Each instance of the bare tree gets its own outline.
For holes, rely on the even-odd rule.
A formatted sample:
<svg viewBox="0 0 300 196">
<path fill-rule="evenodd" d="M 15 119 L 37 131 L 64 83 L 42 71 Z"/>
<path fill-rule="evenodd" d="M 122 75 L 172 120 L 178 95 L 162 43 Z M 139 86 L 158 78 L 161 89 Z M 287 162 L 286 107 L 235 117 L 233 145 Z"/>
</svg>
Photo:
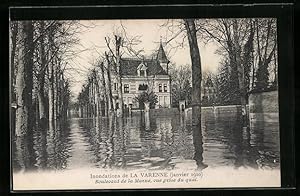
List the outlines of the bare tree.
<svg viewBox="0 0 300 196">
<path fill-rule="evenodd" d="M 111 59 L 108 54 L 108 53 L 105 52 L 105 55 L 107 63 L 107 69 L 106 67 L 107 72 L 108 90 L 108 94 L 110 110 L 112 113 L 114 110 L 113 99 L 112 94 L 112 90 L 111 75 Z"/>
<path fill-rule="evenodd" d="M 195 20 L 193 19 L 184 19 L 185 26 L 187 33 L 189 43 L 190 53 L 192 65 L 192 112 L 193 124 L 198 125 L 201 127 L 201 81 L 202 77 L 201 66 L 201 61 L 196 32 Z"/>
<path fill-rule="evenodd" d="M 15 62 L 17 50 L 18 35 L 19 31 L 19 22 L 17 21 L 12 21 L 11 24 L 11 47 L 10 58 L 10 62 L 11 80 L 11 88 L 12 98 L 14 102 L 15 100 L 15 94 L 14 90 L 15 80 L 15 66 L 16 68 Z"/>
<path fill-rule="evenodd" d="M 114 43 L 115 49 L 115 53 L 113 50 L 111 45 L 110 47 L 110 38 L 106 37 L 105 38 L 106 44 L 110 52 L 111 58 L 109 56 L 107 52 L 106 55 L 106 59 L 110 68 L 113 68 L 116 78 L 118 86 L 118 95 L 120 116 L 123 116 L 123 98 L 122 83 L 121 79 L 122 79 L 120 68 L 120 60 L 121 58 L 120 49 L 122 42 L 122 37 L 115 35 L 114 34 L 114 39 L 115 39 Z M 110 88 L 112 87 L 109 84 Z"/>
<path fill-rule="evenodd" d="M 275 64 L 276 62 L 277 57 L 276 48 L 276 44 L 277 38 L 276 33 L 276 20 L 274 19 L 255 19 L 254 26 L 255 24 L 256 36 L 256 50 L 255 56 L 256 54 L 256 60 L 255 62 L 257 65 L 256 80 L 257 78 L 256 84 L 256 88 L 260 89 L 264 89 L 268 88 L 269 84 L 269 65 L 273 59 Z M 276 69 L 274 74 L 276 77 L 276 72 L 277 70 Z"/>
<path fill-rule="evenodd" d="M 192 88 L 191 83 L 192 79 L 191 78 L 192 74 L 191 67 L 187 65 L 183 66 L 178 67 L 180 68 L 176 68 L 175 66 L 170 69 L 169 73 L 171 77 L 172 83 L 172 103 L 173 107 L 176 106 L 178 106 L 180 100 L 186 100 L 186 101 L 188 105 L 191 104 L 191 100 Z"/>
<path fill-rule="evenodd" d="M 37 75 L 37 91 L 38 95 L 39 115 L 39 119 L 46 118 L 46 108 L 44 89 L 45 83 L 46 65 L 46 61 L 45 44 L 46 46 L 45 39 L 45 35 L 44 31 L 45 29 L 45 25 L 44 21 L 40 21 L 39 23 L 40 39 L 39 48 L 40 64 L 39 68 L 40 67 L 39 71 Z"/>
<path fill-rule="evenodd" d="M 242 62 L 241 51 L 242 53 L 241 48 L 239 40 L 239 28 L 237 19 L 234 19 L 233 22 L 233 41 L 235 58 L 236 68 L 237 66 L 238 79 L 240 94 L 241 103 L 242 111 L 242 115 L 245 119 L 246 113 L 246 106 L 247 102 L 246 97 L 245 75 L 244 66 Z M 248 120 L 244 120 L 245 124 L 247 121 Z"/>
<path fill-rule="evenodd" d="M 231 90 L 238 92 L 240 98 L 240 103 L 242 106 L 241 112 L 246 120 L 246 114 L 247 92 L 249 89 L 249 76 L 251 68 L 249 67 L 253 66 L 251 55 L 252 55 L 254 36 L 254 32 L 252 19 L 212 19 L 206 20 L 198 25 L 199 32 L 201 32 L 200 36 L 207 42 L 212 41 L 216 41 L 220 47 L 218 51 L 223 57 L 228 59 L 227 64 L 229 67 L 229 74 L 231 85 Z M 244 122 L 247 124 L 247 121 Z"/>
<path fill-rule="evenodd" d="M 119 113 L 119 114 L 122 118 L 123 115 L 124 106 L 123 99 L 122 79 L 121 66 L 121 61 L 122 55 L 127 55 L 133 57 L 142 58 L 141 55 L 144 51 L 143 49 L 136 49 L 135 46 L 136 46 L 141 42 L 140 39 L 141 36 L 134 36 L 132 37 L 128 35 L 126 31 L 126 27 L 120 21 L 120 24 L 119 29 L 114 32 L 113 34 L 113 38 L 109 37 L 105 37 L 105 39 L 106 45 L 110 52 L 106 52 L 105 56 L 108 63 L 108 65 L 113 72 L 114 76 L 116 76 L 116 79 L 118 87 Z M 108 84 L 110 87 L 111 88 L 110 84 Z"/>
<path fill-rule="evenodd" d="M 115 35 L 116 54 L 116 68 L 117 74 L 118 88 L 119 104 L 120 114 L 119 114 L 122 118 L 123 114 L 124 105 L 123 100 L 122 82 L 121 68 L 120 61 L 121 58 L 120 53 L 120 49 L 122 42 L 122 37 Z"/>
<path fill-rule="evenodd" d="M 18 68 L 16 78 L 16 93 L 17 99 L 16 122 L 16 135 L 21 136 L 27 133 L 32 130 L 33 126 L 32 119 L 32 99 L 33 79 L 32 75 L 33 65 L 33 52 L 34 48 L 33 39 L 33 25 L 32 21 L 24 21 L 20 23 L 20 28 L 21 32 L 19 33 L 22 46 L 20 47 L 19 52 L 19 57 Z"/>
<path fill-rule="evenodd" d="M 48 92 L 48 99 L 49 113 L 48 117 L 49 121 L 49 128 L 50 132 L 54 130 L 54 106 L 55 108 L 54 97 L 54 61 L 51 61 L 49 66 L 48 67 L 48 79 L 49 83 Z M 54 41 L 53 39 L 54 35 L 54 31 L 53 26 L 49 31 L 48 37 L 50 49 L 49 52 L 51 56 L 51 52 L 54 47 Z"/>
<path fill-rule="evenodd" d="M 100 71 L 101 78 L 100 76 L 99 81 L 102 81 L 102 88 L 104 93 L 104 97 L 103 95 L 104 98 L 105 110 L 105 116 L 108 116 L 108 112 L 109 108 L 108 101 L 109 97 L 108 99 L 107 88 L 107 87 L 106 83 L 105 78 L 104 63 L 102 62 L 100 63 L 100 67 L 101 73 Z"/>
</svg>

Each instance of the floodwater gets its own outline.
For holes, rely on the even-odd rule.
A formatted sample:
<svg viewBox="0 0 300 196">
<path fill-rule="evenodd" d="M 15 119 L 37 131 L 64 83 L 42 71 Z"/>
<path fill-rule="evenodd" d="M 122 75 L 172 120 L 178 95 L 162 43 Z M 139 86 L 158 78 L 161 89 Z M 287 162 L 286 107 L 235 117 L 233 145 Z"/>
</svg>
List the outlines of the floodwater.
<svg viewBox="0 0 300 196">
<path fill-rule="evenodd" d="M 136 116 L 129 118 L 101 118 L 93 119 L 71 118 L 62 126 L 61 130 L 53 132 L 46 130 L 34 131 L 33 135 L 25 138 L 14 138 L 12 144 L 13 172 L 43 170 L 68 170 L 84 168 L 126 169 L 131 170 L 144 168 L 149 170 L 194 167 L 202 168 L 227 166 L 235 168 L 243 167 L 259 169 L 271 169 L 280 167 L 279 146 L 279 123 L 258 123 L 249 130 L 242 128 L 240 119 L 235 116 L 208 116 L 202 115 L 202 132 L 199 127 L 190 126 L 183 115 L 175 115 L 170 117 L 159 117 L 147 119 L 143 116 Z"/>
</svg>

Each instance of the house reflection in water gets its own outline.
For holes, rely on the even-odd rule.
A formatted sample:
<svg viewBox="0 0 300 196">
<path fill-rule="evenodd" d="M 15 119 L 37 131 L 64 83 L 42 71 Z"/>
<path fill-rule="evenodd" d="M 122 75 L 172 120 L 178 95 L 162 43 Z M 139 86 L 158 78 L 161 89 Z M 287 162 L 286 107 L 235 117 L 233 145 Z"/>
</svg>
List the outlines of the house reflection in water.
<svg viewBox="0 0 300 196">
<path fill-rule="evenodd" d="M 134 116 L 130 118 L 119 118 L 79 119 L 73 118 L 64 126 L 64 130 L 50 135 L 48 130 L 41 132 L 35 132 L 31 138 L 19 138 L 15 139 L 12 146 L 14 171 L 51 170 L 90 168 L 105 168 L 136 169 L 140 168 L 149 169 L 197 168 L 202 169 L 206 167 L 213 167 L 227 166 L 235 168 L 243 167 L 262 168 L 276 168 L 280 167 L 279 158 L 279 137 L 278 124 L 271 123 L 263 126 L 258 125 L 250 130 L 243 130 L 238 118 L 222 116 L 224 117 L 207 116 L 202 118 L 202 127 L 190 126 L 183 114 L 170 117 L 150 118 L 150 128 L 146 130 L 143 116 Z"/>
</svg>

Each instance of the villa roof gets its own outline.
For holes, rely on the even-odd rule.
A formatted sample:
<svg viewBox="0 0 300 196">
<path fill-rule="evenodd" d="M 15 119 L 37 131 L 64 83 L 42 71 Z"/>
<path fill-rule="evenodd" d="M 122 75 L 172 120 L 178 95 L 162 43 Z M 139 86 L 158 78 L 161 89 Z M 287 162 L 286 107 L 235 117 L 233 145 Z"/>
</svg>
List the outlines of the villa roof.
<svg viewBox="0 0 300 196">
<path fill-rule="evenodd" d="M 137 70 L 138 66 L 142 63 L 146 65 L 147 67 L 147 74 L 150 75 L 168 75 L 164 69 L 161 66 L 158 60 L 154 59 L 146 59 L 128 58 L 122 58 L 120 61 L 121 75 L 126 76 L 124 75 L 131 76 L 136 76 L 138 75 Z"/>
</svg>

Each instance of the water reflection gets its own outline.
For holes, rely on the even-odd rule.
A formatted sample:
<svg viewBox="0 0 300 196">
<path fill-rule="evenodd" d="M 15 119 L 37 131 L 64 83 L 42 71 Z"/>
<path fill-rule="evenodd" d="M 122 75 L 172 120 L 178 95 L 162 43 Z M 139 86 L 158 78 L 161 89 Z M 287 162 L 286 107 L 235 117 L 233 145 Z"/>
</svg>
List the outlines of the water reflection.
<svg viewBox="0 0 300 196">
<path fill-rule="evenodd" d="M 194 159 L 196 162 L 198 170 L 199 169 L 204 169 L 208 166 L 204 163 L 203 162 L 203 146 L 202 131 L 200 125 L 196 125 L 198 126 L 192 126 L 193 139 L 194 149 Z"/>
<path fill-rule="evenodd" d="M 70 156 L 68 151 L 71 144 L 69 137 L 70 126 L 66 123 L 60 127 L 56 132 L 45 129 L 45 127 L 41 127 L 33 131 L 32 134 L 22 137 L 17 137 L 13 138 L 12 153 L 13 151 L 13 167 L 15 172 L 21 171 L 44 170 L 58 170 L 67 168 L 67 161 Z"/>
<path fill-rule="evenodd" d="M 129 118 L 120 118 L 113 116 L 106 118 L 84 119 L 74 118 L 63 124 L 59 130 L 51 131 L 44 129 L 35 130 L 32 135 L 25 138 L 15 138 L 12 146 L 14 171 L 48 170 L 77 169 L 85 167 L 90 168 L 125 169 L 133 169 L 146 168 L 150 170 L 162 169 L 187 168 L 203 169 L 209 167 L 230 166 L 236 168 L 242 167 L 263 168 L 279 168 L 279 128 L 278 123 L 256 124 L 249 129 L 243 128 L 237 116 L 227 116 L 219 117 L 215 115 L 203 115 L 201 131 L 199 126 L 190 126 L 183 113 L 182 114 L 178 116 L 150 118 L 145 122 L 145 116 L 136 116 Z"/>
</svg>

